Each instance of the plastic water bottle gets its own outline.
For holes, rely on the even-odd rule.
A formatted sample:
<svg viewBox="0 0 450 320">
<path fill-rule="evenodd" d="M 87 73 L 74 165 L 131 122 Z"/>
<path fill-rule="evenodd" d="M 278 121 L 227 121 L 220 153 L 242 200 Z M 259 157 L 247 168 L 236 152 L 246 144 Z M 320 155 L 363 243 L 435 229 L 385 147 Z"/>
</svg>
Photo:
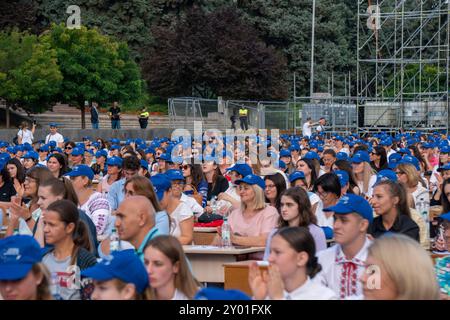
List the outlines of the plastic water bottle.
<svg viewBox="0 0 450 320">
<path fill-rule="evenodd" d="M 231 228 L 228 222 L 228 218 L 225 216 L 223 220 L 223 223 L 221 228 L 222 240 L 222 246 L 225 247 L 230 247 L 232 246 L 231 241 Z"/>
<path fill-rule="evenodd" d="M 56 272 L 52 272 L 51 275 L 51 287 L 50 285 L 51 293 L 52 295 L 55 300 L 63 300 L 63 298 L 60 293 L 60 285 L 58 276 Z"/>
<path fill-rule="evenodd" d="M 217 214 L 217 198 L 216 196 L 212 196 L 210 202 L 210 206 L 212 210 L 212 214 Z"/>
<path fill-rule="evenodd" d="M 430 237 L 430 229 L 429 222 L 430 224 L 429 217 L 429 205 L 425 200 L 423 197 L 420 197 L 418 201 L 417 200 L 416 208 L 419 213 L 422 217 L 425 223 L 426 227 L 426 236 L 428 240 Z"/>
<path fill-rule="evenodd" d="M 120 239 L 116 229 L 114 227 L 110 236 L 110 254 L 115 251 L 120 251 Z"/>
</svg>

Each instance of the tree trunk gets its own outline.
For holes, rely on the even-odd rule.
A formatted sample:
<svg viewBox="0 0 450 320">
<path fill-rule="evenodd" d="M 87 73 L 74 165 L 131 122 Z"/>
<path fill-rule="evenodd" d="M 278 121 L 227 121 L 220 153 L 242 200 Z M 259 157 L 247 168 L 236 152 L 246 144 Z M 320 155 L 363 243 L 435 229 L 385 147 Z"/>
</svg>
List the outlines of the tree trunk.
<svg viewBox="0 0 450 320">
<path fill-rule="evenodd" d="M 81 117 L 81 125 L 82 129 L 85 129 L 86 125 L 85 124 L 85 105 L 84 101 L 80 103 Z"/>
<path fill-rule="evenodd" d="M 10 127 L 10 107 L 8 102 L 6 102 L 5 114 L 6 120 L 6 128 L 9 129 Z"/>
</svg>

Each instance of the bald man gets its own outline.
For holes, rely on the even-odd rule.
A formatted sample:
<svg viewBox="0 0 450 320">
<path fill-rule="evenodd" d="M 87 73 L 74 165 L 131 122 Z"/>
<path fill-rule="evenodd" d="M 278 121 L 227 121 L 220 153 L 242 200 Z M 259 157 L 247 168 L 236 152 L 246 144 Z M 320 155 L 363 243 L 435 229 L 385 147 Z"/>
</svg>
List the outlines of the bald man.
<svg viewBox="0 0 450 320">
<path fill-rule="evenodd" d="M 131 196 L 126 198 L 125 198 L 116 211 L 116 216 L 115 227 L 119 235 L 120 239 L 130 242 L 135 249 L 136 253 L 143 262 L 143 251 L 147 242 L 159 234 L 158 230 L 155 226 L 155 210 L 150 200 L 143 196 Z"/>
</svg>

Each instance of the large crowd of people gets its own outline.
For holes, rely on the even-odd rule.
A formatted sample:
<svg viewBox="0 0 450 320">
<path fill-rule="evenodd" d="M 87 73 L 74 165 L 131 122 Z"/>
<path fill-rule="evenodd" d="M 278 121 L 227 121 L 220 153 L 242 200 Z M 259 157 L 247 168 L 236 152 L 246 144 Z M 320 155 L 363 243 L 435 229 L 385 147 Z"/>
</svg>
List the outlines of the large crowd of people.
<svg viewBox="0 0 450 320">
<path fill-rule="evenodd" d="M 266 261 L 267 268 L 255 262 L 249 266 L 249 284 L 253 299 L 327 300 L 332 299 L 450 299 L 450 141 L 443 132 L 382 133 L 341 135 L 320 131 L 303 135 L 282 135 L 275 137 L 246 134 L 243 139 L 228 136 L 220 137 L 209 132 L 196 139 L 157 137 L 149 141 L 134 139 L 125 140 L 83 137 L 82 141 L 72 141 L 58 133 L 56 124 L 51 124 L 51 131 L 43 141 L 32 142 L 32 132 L 24 124 L 16 144 L 0 141 L 0 206 L 3 238 L 0 242 L 0 298 L 5 299 L 40 300 L 119 299 L 179 300 L 194 299 L 206 284 L 198 282 L 182 246 L 192 244 L 196 225 L 217 226 L 217 235 L 211 245 L 222 246 L 221 224 L 225 218 L 231 230 L 230 241 L 233 246 L 264 247 L 266 251 L 250 255 L 250 259 Z"/>
</svg>

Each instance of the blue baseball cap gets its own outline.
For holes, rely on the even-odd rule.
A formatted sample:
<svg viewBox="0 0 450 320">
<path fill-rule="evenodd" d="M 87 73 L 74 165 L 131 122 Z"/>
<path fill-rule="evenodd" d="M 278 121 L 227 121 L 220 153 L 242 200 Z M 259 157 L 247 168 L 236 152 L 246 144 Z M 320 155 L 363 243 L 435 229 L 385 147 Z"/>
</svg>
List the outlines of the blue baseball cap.
<svg viewBox="0 0 450 320">
<path fill-rule="evenodd" d="M 391 170 L 385 169 L 380 171 L 379 171 L 376 176 L 377 178 L 376 183 L 387 180 L 394 181 L 398 181 L 397 176 L 395 172 Z"/>
<path fill-rule="evenodd" d="M 306 153 L 302 158 L 303 159 L 307 159 L 311 160 L 315 159 L 320 160 L 320 156 L 318 155 L 319 154 L 313 151 L 310 151 Z"/>
<path fill-rule="evenodd" d="M 120 144 L 120 140 L 117 138 L 113 138 L 110 140 L 111 144 Z"/>
<path fill-rule="evenodd" d="M 104 150 L 100 150 L 96 152 L 95 155 L 96 158 L 103 156 L 103 157 L 107 158 L 108 154 L 107 151 Z"/>
<path fill-rule="evenodd" d="M 258 176 L 253 174 L 249 174 L 242 179 L 237 180 L 236 179 L 235 184 L 239 185 L 241 183 L 245 183 L 251 185 L 257 185 L 263 190 L 265 190 L 265 182 L 262 178 Z"/>
<path fill-rule="evenodd" d="M 53 151 L 57 152 L 58 153 L 63 153 L 62 149 L 58 147 L 56 147 Z"/>
<path fill-rule="evenodd" d="M 407 155 L 406 155 L 397 163 L 400 164 L 409 164 L 414 165 L 416 169 L 420 171 L 420 165 L 419 161 L 416 157 Z"/>
<path fill-rule="evenodd" d="M 27 142 L 26 141 L 23 145 L 24 151 L 29 151 L 33 150 L 33 147 Z"/>
<path fill-rule="evenodd" d="M 291 154 L 289 150 L 284 149 L 280 151 L 280 158 L 283 157 L 291 157 Z"/>
<path fill-rule="evenodd" d="M 339 160 L 343 160 L 348 161 L 349 159 L 349 155 L 347 153 L 343 152 L 338 152 L 336 155 L 336 159 Z"/>
<path fill-rule="evenodd" d="M 344 138 L 338 135 L 336 135 L 333 139 L 333 140 L 344 141 Z"/>
<path fill-rule="evenodd" d="M 114 279 L 118 279 L 126 283 L 131 283 L 135 285 L 137 292 L 141 293 L 149 286 L 148 274 L 143 264 L 139 258 L 134 252 L 134 250 L 128 249 L 129 250 L 115 251 L 92 267 L 86 269 L 81 272 L 81 275 L 99 281 L 106 281 Z"/>
<path fill-rule="evenodd" d="M 14 148 L 14 153 L 16 153 L 20 151 L 24 152 L 22 151 L 24 151 L 23 145 L 16 145 Z"/>
<path fill-rule="evenodd" d="M 303 171 L 296 171 L 292 173 L 289 176 L 289 180 L 291 183 L 299 179 L 305 179 L 305 175 Z"/>
<path fill-rule="evenodd" d="M 15 154 L 15 147 L 9 146 L 11 147 L 7 147 L 6 150 L 8 152 L 12 154 Z"/>
<path fill-rule="evenodd" d="M 445 145 L 440 148 L 440 153 L 450 153 L 450 147 L 449 145 Z"/>
<path fill-rule="evenodd" d="M 144 150 L 145 154 L 154 154 L 156 153 L 154 149 L 155 148 L 149 147 L 148 148 Z"/>
<path fill-rule="evenodd" d="M 323 209 L 323 211 L 329 212 L 333 212 L 336 214 L 343 214 L 356 213 L 358 214 L 371 223 L 373 220 L 373 210 L 367 200 L 360 196 L 352 194 L 347 194 L 340 198 L 340 199 L 336 205 Z"/>
<path fill-rule="evenodd" d="M 35 264 L 41 262 L 42 258 L 42 251 L 39 244 L 32 236 L 26 235 L 13 235 L 0 240 L 0 280 L 19 280 L 24 278 Z"/>
<path fill-rule="evenodd" d="M 166 174 L 155 174 L 157 175 L 151 177 L 150 180 L 158 197 L 159 202 L 160 201 L 162 200 L 164 196 L 164 192 L 170 189 L 171 187 L 171 182 L 167 176 Z"/>
<path fill-rule="evenodd" d="M 398 153 L 393 153 L 395 154 L 391 154 L 388 159 L 388 167 L 391 169 L 395 169 L 395 168 L 398 164 L 402 158 L 402 155 Z"/>
<path fill-rule="evenodd" d="M 167 162 L 172 162 L 171 156 L 169 154 L 165 153 L 164 153 L 160 155 L 159 159 L 162 160 L 166 161 Z"/>
<path fill-rule="evenodd" d="M 333 172 L 333 173 L 337 175 L 339 179 L 341 187 L 342 187 L 346 186 L 349 181 L 349 176 L 347 172 L 343 170 L 337 170 Z"/>
<path fill-rule="evenodd" d="M 366 151 L 358 151 L 356 154 L 355 153 L 351 159 L 352 163 L 358 163 L 365 162 L 370 163 L 370 157 L 368 152 Z"/>
<path fill-rule="evenodd" d="M 31 159 L 38 160 L 39 158 L 39 154 L 37 152 L 33 151 L 28 151 L 26 154 L 21 157 L 21 158 L 26 159 Z"/>
<path fill-rule="evenodd" d="M 50 146 L 47 144 L 43 144 L 45 145 L 40 146 L 39 151 L 42 152 L 46 152 L 50 151 Z"/>
<path fill-rule="evenodd" d="M 80 164 L 72 168 L 72 171 L 69 172 L 64 175 L 65 176 L 71 177 L 84 176 L 88 177 L 89 180 L 93 180 L 94 176 L 94 172 L 93 171 L 89 166 L 84 164 Z"/>
<path fill-rule="evenodd" d="M 247 164 L 243 163 L 237 163 L 230 167 L 225 170 L 228 171 L 234 171 L 241 175 L 243 177 L 253 173 L 253 171 L 251 167 Z"/>
<path fill-rule="evenodd" d="M 49 127 L 56 127 L 54 128 L 58 127 L 58 124 L 54 122 L 50 122 L 52 123 L 49 123 Z"/>
<path fill-rule="evenodd" d="M 111 146 L 110 149 L 111 150 L 120 150 L 120 145 L 115 144 Z"/>
<path fill-rule="evenodd" d="M 76 148 L 85 149 L 85 144 L 81 142 L 80 143 L 76 143 L 75 146 Z"/>
<path fill-rule="evenodd" d="M 148 162 L 142 159 L 140 161 L 140 166 L 148 171 Z"/>
<path fill-rule="evenodd" d="M 122 164 L 123 162 L 122 158 L 115 156 L 108 158 L 106 164 L 109 166 L 115 166 L 122 167 Z"/>
<path fill-rule="evenodd" d="M 84 155 L 84 149 L 83 149 L 76 147 L 74 148 L 73 149 L 71 155 L 73 156 L 77 156 Z"/>
<path fill-rule="evenodd" d="M 296 143 L 294 144 L 292 144 L 289 149 L 291 151 L 298 151 L 300 150 L 300 146 Z"/>
<path fill-rule="evenodd" d="M 198 291 L 195 296 L 193 300 L 252 300 L 249 296 L 243 292 L 239 290 L 231 289 L 227 289 L 227 290 L 215 287 L 206 287 L 208 288 L 203 288 Z"/>
<path fill-rule="evenodd" d="M 438 172 L 450 170 L 450 163 L 448 163 L 443 166 L 438 168 L 437 170 Z"/>
<path fill-rule="evenodd" d="M 450 221 L 450 212 L 447 212 L 447 213 L 440 215 L 439 218 L 444 219 L 442 220 Z"/>
<path fill-rule="evenodd" d="M 0 148 L 8 147 L 9 145 L 9 143 L 4 141 L 0 141 Z"/>
<path fill-rule="evenodd" d="M 405 148 L 401 148 L 396 152 L 403 155 L 407 154 L 405 155 L 411 155 L 411 151 L 409 149 Z"/>
<path fill-rule="evenodd" d="M 280 160 L 279 159 L 278 164 L 279 168 L 284 169 L 286 168 L 286 163 L 284 161 Z"/>
<path fill-rule="evenodd" d="M 165 173 L 167 177 L 170 181 L 179 180 L 185 180 L 185 178 L 182 173 L 181 170 L 171 169 L 170 169 L 165 172 Z"/>
</svg>

